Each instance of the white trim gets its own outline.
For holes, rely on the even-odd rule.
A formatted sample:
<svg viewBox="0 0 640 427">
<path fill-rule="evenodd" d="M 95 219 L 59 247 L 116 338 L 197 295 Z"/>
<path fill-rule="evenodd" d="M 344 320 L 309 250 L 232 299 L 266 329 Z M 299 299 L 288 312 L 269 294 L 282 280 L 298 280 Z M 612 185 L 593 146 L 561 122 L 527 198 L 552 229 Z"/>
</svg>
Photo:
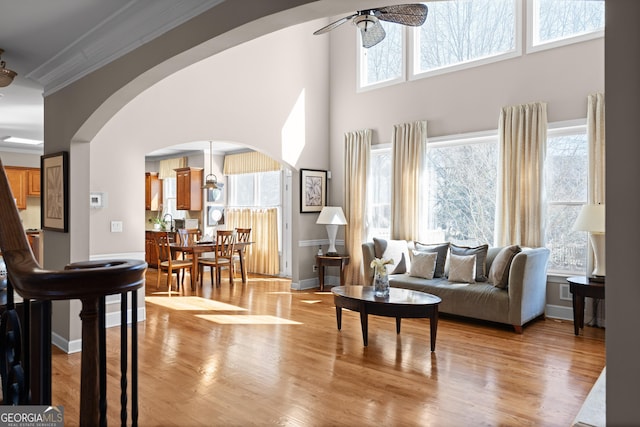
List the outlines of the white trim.
<svg viewBox="0 0 640 427">
<path fill-rule="evenodd" d="M 572 307 L 560 306 L 556 305 L 546 304 L 545 315 L 547 318 L 551 318 L 565 320 L 573 321 L 573 311 Z"/>
</svg>

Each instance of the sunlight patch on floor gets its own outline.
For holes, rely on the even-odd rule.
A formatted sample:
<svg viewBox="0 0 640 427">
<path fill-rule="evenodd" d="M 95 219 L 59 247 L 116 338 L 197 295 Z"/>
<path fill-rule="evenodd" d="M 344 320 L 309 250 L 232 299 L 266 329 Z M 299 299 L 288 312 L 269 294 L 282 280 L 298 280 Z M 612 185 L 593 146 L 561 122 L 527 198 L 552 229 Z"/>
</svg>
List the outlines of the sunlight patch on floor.
<svg viewBox="0 0 640 427">
<path fill-rule="evenodd" d="M 294 292 L 286 291 L 275 291 L 271 292 L 266 292 L 267 294 L 284 295 L 292 295 L 293 293 Z"/>
<path fill-rule="evenodd" d="M 220 324 L 251 324 L 255 325 L 264 324 L 280 324 L 299 325 L 303 323 L 292 321 L 290 320 L 268 315 L 196 315 L 196 317 Z"/>
<path fill-rule="evenodd" d="M 301 300 L 302 303 L 311 304 L 321 303 L 323 301 L 321 300 Z"/>
<path fill-rule="evenodd" d="M 323 291 L 317 291 L 319 292 L 314 292 L 314 294 L 321 295 L 332 295 L 332 292 L 330 291 L 327 292 Z"/>
<path fill-rule="evenodd" d="M 192 296 L 178 297 L 159 297 L 147 296 L 144 301 L 165 307 L 173 310 L 190 311 L 215 310 L 216 311 L 247 311 L 247 309 L 237 306 L 199 297 Z"/>
</svg>

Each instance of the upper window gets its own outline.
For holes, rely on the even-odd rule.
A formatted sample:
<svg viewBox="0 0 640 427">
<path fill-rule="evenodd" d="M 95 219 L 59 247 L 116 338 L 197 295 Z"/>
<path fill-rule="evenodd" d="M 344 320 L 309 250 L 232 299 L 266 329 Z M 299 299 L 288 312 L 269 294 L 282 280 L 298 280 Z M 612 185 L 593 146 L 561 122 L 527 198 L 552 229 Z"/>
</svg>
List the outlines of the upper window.
<svg viewBox="0 0 640 427">
<path fill-rule="evenodd" d="M 402 25 L 380 21 L 386 33 L 386 37 L 381 42 L 370 48 L 363 48 L 359 31 L 358 32 L 358 40 L 360 44 L 360 67 L 359 86 L 362 88 L 376 86 L 381 86 L 399 81 L 404 78 L 404 33 Z"/>
<path fill-rule="evenodd" d="M 434 71 L 479 61 L 486 62 L 501 59 L 506 53 L 510 57 L 519 53 L 519 29 L 517 23 L 519 16 L 516 9 L 519 2 L 512 0 L 452 0 L 427 3 L 429 11 L 425 24 L 416 31 L 413 64 L 413 74 L 429 73 Z"/>
<path fill-rule="evenodd" d="M 425 168 L 422 185 L 427 191 L 422 191 L 421 210 L 420 217 L 427 220 L 420 222 L 420 240 L 428 243 L 449 242 L 472 245 L 488 243 L 493 244 L 495 210 L 496 210 L 496 192 L 498 153 L 497 137 L 494 135 L 481 138 L 448 140 L 444 142 L 431 142 L 427 144 Z"/>
<path fill-rule="evenodd" d="M 542 48 L 552 47 L 603 36 L 604 31 L 605 7 L 604 1 L 584 0 L 529 0 L 529 23 L 527 27 L 529 31 L 529 49 L 534 50 Z"/>
</svg>

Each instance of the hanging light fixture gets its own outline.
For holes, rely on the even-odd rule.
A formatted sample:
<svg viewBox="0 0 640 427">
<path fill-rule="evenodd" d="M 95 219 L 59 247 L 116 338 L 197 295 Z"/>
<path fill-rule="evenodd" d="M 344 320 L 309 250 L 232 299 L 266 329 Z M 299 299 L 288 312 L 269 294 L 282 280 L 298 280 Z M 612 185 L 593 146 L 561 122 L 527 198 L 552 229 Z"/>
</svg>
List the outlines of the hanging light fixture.
<svg viewBox="0 0 640 427">
<path fill-rule="evenodd" d="M 207 200 L 217 201 L 221 195 L 221 191 L 219 187 L 218 188 L 217 177 L 213 173 L 209 173 L 205 178 L 205 182 L 202 188 L 209 192 Z M 212 172 L 213 168 L 212 140 L 208 142 L 210 142 L 210 152 L 209 150 L 210 158 L 210 172 Z"/>
<path fill-rule="evenodd" d="M 0 59 L 0 87 L 5 87 L 12 83 L 13 79 L 17 74 L 16 72 L 6 68 L 6 62 Z M 4 53 L 4 49 L 0 49 L 0 57 Z"/>
</svg>

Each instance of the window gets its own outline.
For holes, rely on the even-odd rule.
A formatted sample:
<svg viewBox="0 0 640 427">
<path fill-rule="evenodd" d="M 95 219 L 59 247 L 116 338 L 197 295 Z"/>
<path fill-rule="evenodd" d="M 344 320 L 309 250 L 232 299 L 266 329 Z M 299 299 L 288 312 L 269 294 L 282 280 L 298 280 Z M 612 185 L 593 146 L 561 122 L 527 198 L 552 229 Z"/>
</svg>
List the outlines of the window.
<svg viewBox="0 0 640 427">
<path fill-rule="evenodd" d="M 229 185 L 229 205 L 233 207 L 280 207 L 281 203 L 281 171 L 265 172 L 229 175 L 228 179 Z"/>
<path fill-rule="evenodd" d="M 414 32 L 415 42 L 413 61 L 413 74 L 432 73 L 437 70 L 458 66 L 455 68 L 468 67 L 471 62 L 478 64 L 520 55 L 520 29 L 517 23 L 520 19 L 520 13 L 517 9 L 519 2 L 512 0 L 459 0 L 457 1 L 440 1 L 427 3 L 430 12 L 424 25 Z"/>
<path fill-rule="evenodd" d="M 583 203 L 587 203 L 588 179 L 588 144 L 585 126 L 569 128 L 553 129 L 548 130 L 547 149 L 545 168 L 545 188 L 547 196 L 547 202 L 545 236 L 546 245 L 551 251 L 551 255 L 548 268 L 550 273 L 561 274 L 582 274 L 586 273 L 587 243 L 587 232 L 571 231 Z"/>
<path fill-rule="evenodd" d="M 361 37 L 358 30 L 358 37 L 360 56 L 360 64 L 359 87 L 363 88 L 375 86 L 377 87 L 404 80 L 404 31 L 402 25 L 380 21 L 386 33 L 386 37 L 383 41 L 372 47 L 367 49 L 362 47 Z"/>
<path fill-rule="evenodd" d="M 420 223 L 420 240 L 429 243 L 449 241 L 458 244 L 493 244 L 494 226 L 496 203 L 496 191 L 498 152 L 497 136 L 493 135 L 476 138 L 458 139 L 439 142 L 431 142 L 427 144 L 425 167 L 423 185 L 427 190 L 422 192 L 421 209 L 420 217 L 427 220 Z"/>
<path fill-rule="evenodd" d="M 368 174 L 367 203 L 367 241 L 371 241 L 374 237 L 390 239 L 391 213 L 391 193 L 392 189 L 391 185 L 392 173 L 392 154 L 391 147 L 387 144 L 383 147 L 372 148 L 370 158 L 370 169 Z"/>
<path fill-rule="evenodd" d="M 176 191 L 177 186 L 175 177 L 172 178 L 168 177 L 162 180 L 163 184 L 164 214 L 171 214 L 173 219 L 185 219 L 185 210 L 177 210 Z"/>
<path fill-rule="evenodd" d="M 604 32 L 605 6 L 604 1 L 584 0 L 559 1 L 555 0 L 529 0 L 529 22 L 527 26 L 529 33 L 529 50 L 537 50 L 536 47 L 541 48 L 555 47 L 566 44 L 590 39 L 603 36 Z"/>
</svg>

